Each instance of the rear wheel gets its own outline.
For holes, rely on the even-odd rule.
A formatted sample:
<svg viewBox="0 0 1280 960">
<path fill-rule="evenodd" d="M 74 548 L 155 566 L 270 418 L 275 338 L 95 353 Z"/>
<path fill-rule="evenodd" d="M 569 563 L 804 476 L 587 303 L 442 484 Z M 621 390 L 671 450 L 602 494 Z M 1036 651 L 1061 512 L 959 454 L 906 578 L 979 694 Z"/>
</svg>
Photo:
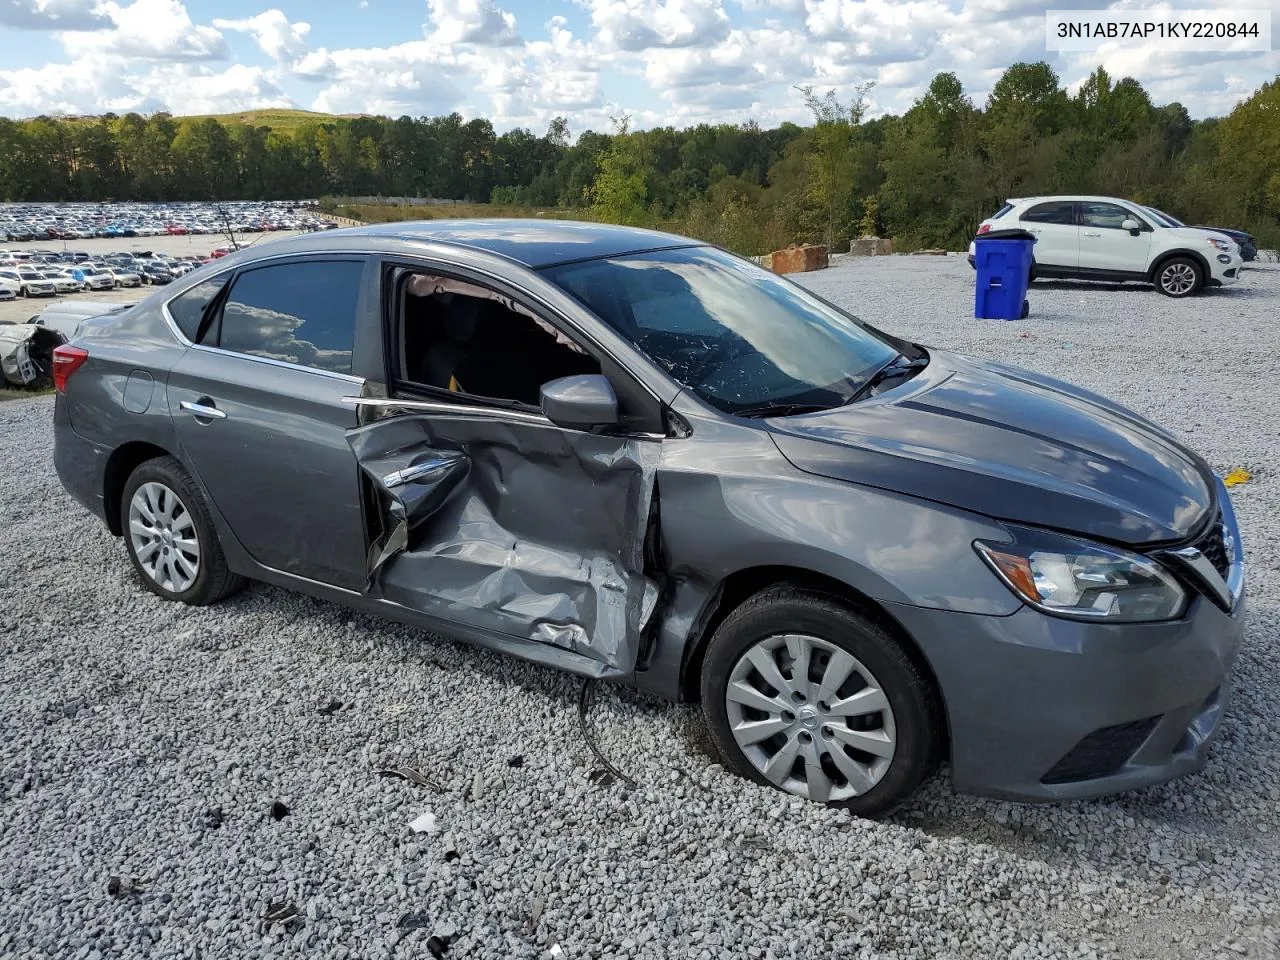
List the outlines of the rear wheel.
<svg viewBox="0 0 1280 960">
<path fill-rule="evenodd" d="M 785 585 L 760 592 L 725 619 L 708 646 L 702 676 L 702 702 L 711 737 L 726 765 L 752 780 L 813 801 L 842 806 L 861 816 L 883 813 L 904 801 L 934 768 L 938 751 L 940 707 L 931 683 L 891 633 L 833 596 Z"/>
<path fill-rule="evenodd" d="M 1187 297 L 1197 292 L 1203 286 L 1203 278 L 1200 266 L 1189 257 L 1175 257 L 1162 264 L 1157 270 L 1155 285 L 1162 294 L 1175 298 Z"/>
<path fill-rule="evenodd" d="M 170 456 L 144 462 L 133 472 L 125 486 L 121 500 L 121 524 L 129 556 L 142 585 L 163 598 L 200 606 L 218 602 L 241 587 L 245 580 L 230 571 L 215 532 L 204 497 L 182 465 Z"/>
</svg>

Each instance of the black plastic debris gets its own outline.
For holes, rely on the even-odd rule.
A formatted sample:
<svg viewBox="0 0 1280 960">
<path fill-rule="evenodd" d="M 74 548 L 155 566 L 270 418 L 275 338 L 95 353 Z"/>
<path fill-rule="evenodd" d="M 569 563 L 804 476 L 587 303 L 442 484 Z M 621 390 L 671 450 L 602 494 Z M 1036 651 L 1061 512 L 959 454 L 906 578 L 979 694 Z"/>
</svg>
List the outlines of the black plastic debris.
<svg viewBox="0 0 1280 960">
<path fill-rule="evenodd" d="M 341 709 L 344 705 L 342 701 L 332 700 L 325 705 L 319 707 L 316 712 L 323 716 L 331 716 Z"/>
<path fill-rule="evenodd" d="M 400 930 L 406 931 L 426 928 L 432 926 L 432 920 L 426 913 L 406 913 L 400 917 L 397 926 Z"/>
<path fill-rule="evenodd" d="M 607 769 L 597 769 L 588 774 L 588 781 L 593 785 L 599 787 L 606 788 L 613 785 L 617 781 L 617 777 Z"/>
<path fill-rule="evenodd" d="M 110 896 L 115 897 L 130 895 L 140 893 L 146 888 L 133 879 L 114 876 L 108 879 L 107 891 Z"/>
<path fill-rule="evenodd" d="M 438 784 L 428 778 L 419 769 L 404 765 L 392 768 L 377 771 L 378 777 L 401 779 L 409 782 L 415 785 L 430 788 L 439 793 L 443 792 L 443 788 Z"/>
<path fill-rule="evenodd" d="M 512 768 L 519 768 L 523 767 L 524 759 L 522 755 L 517 755 L 512 757 L 507 761 L 507 765 Z"/>
<path fill-rule="evenodd" d="M 618 769 L 604 756 L 592 737 L 587 721 L 589 702 L 593 681 L 589 677 L 584 679 L 578 702 L 578 710 L 580 730 L 589 748 L 603 768 L 592 771 L 588 776 L 589 782 L 599 787 L 608 787 L 618 780 L 631 787 L 636 787 L 636 782 Z"/>
<path fill-rule="evenodd" d="M 460 858 L 460 854 L 455 850 L 450 849 L 444 855 L 445 862 L 452 862 L 457 860 Z"/>
<path fill-rule="evenodd" d="M 224 814 L 221 807 L 215 807 L 205 811 L 202 818 L 203 825 L 208 829 L 218 829 L 224 824 Z"/>
<path fill-rule="evenodd" d="M 432 957 L 438 960 L 444 956 L 448 949 L 449 943 L 449 939 L 434 935 L 429 937 L 426 943 L 427 948 Z"/>
<path fill-rule="evenodd" d="M 290 808 L 280 800 L 275 800 L 270 807 L 270 815 L 274 821 L 278 822 L 282 820 L 291 813 Z"/>
<path fill-rule="evenodd" d="M 290 903 L 269 903 L 259 928 L 263 930 L 274 924 L 285 926 L 301 919 L 301 915 L 296 906 Z"/>
</svg>

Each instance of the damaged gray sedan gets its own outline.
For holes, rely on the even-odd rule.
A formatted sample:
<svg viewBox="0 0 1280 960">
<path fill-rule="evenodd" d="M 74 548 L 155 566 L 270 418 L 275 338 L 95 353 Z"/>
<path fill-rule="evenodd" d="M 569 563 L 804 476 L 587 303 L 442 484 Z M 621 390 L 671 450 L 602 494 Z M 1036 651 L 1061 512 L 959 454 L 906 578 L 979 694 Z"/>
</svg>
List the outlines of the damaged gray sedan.
<svg viewBox="0 0 1280 960">
<path fill-rule="evenodd" d="M 1222 718 L 1244 611 L 1241 538 L 1227 492 L 1203 461 L 1153 424 L 1089 392 L 1040 376 L 919 346 L 872 328 L 787 281 L 723 251 L 672 235 L 592 224 L 508 221 L 434 222 L 342 230 L 243 250 L 178 281 L 119 317 L 88 321 L 74 342 L 54 349 L 56 464 L 66 488 L 122 538 L 141 583 L 164 598 L 200 605 L 222 600 L 249 578 L 288 587 L 589 677 L 616 679 L 673 699 L 700 699 L 714 743 L 730 768 L 790 793 L 871 815 L 901 802 L 945 759 L 957 790 L 1030 800 L 1085 797 L 1159 782 L 1199 769 Z"/>
</svg>

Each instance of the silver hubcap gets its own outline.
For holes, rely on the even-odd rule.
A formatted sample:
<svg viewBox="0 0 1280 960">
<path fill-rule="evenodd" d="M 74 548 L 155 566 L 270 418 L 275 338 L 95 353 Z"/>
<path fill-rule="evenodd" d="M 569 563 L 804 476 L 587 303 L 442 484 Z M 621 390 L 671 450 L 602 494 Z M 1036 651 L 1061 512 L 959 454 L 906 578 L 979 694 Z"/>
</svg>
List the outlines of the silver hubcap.
<svg viewBox="0 0 1280 960">
<path fill-rule="evenodd" d="M 1162 272 L 1162 285 L 1167 292 L 1176 295 L 1185 295 L 1194 287 L 1196 277 L 1194 269 L 1188 264 L 1177 263 L 1169 266 Z"/>
<path fill-rule="evenodd" d="M 892 764 L 897 741 L 894 714 L 879 682 L 863 664 L 842 649 L 818 637 L 802 634 L 783 634 L 764 638 L 744 653 L 731 672 L 725 695 L 729 726 L 744 755 L 765 778 L 787 792 L 818 802 L 842 801 L 866 793 L 881 780 Z"/>
<path fill-rule="evenodd" d="M 191 587 L 199 573 L 200 551 L 192 517 L 179 497 L 169 487 L 157 482 L 147 482 L 139 487 L 130 502 L 129 519 L 129 534 L 133 550 L 141 567 L 152 580 L 165 589 L 175 593 L 183 593 Z"/>
</svg>

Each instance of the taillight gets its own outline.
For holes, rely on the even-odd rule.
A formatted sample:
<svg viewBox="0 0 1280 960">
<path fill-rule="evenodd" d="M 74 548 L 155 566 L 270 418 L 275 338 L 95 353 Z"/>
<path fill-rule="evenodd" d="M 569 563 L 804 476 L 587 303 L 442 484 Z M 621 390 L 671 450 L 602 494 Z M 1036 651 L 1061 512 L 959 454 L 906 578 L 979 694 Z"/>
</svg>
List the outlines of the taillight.
<svg viewBox="0 0 1280 960">
<path fill-rule="evenodd" d="M 991 229 L 991 225 L 983 223 L 979 226 L 977 230 L 977 234 L 980 235 L 987 233 Z"/>
<path fill-rule="evenodd" d="M 52 353 L 52 377 L 55 388 L 59 393 L 65 393 L 68 378 L 90 357 L 88 351 L 82 348 L 64 344 L 56 347 Z"/>
</svg>

